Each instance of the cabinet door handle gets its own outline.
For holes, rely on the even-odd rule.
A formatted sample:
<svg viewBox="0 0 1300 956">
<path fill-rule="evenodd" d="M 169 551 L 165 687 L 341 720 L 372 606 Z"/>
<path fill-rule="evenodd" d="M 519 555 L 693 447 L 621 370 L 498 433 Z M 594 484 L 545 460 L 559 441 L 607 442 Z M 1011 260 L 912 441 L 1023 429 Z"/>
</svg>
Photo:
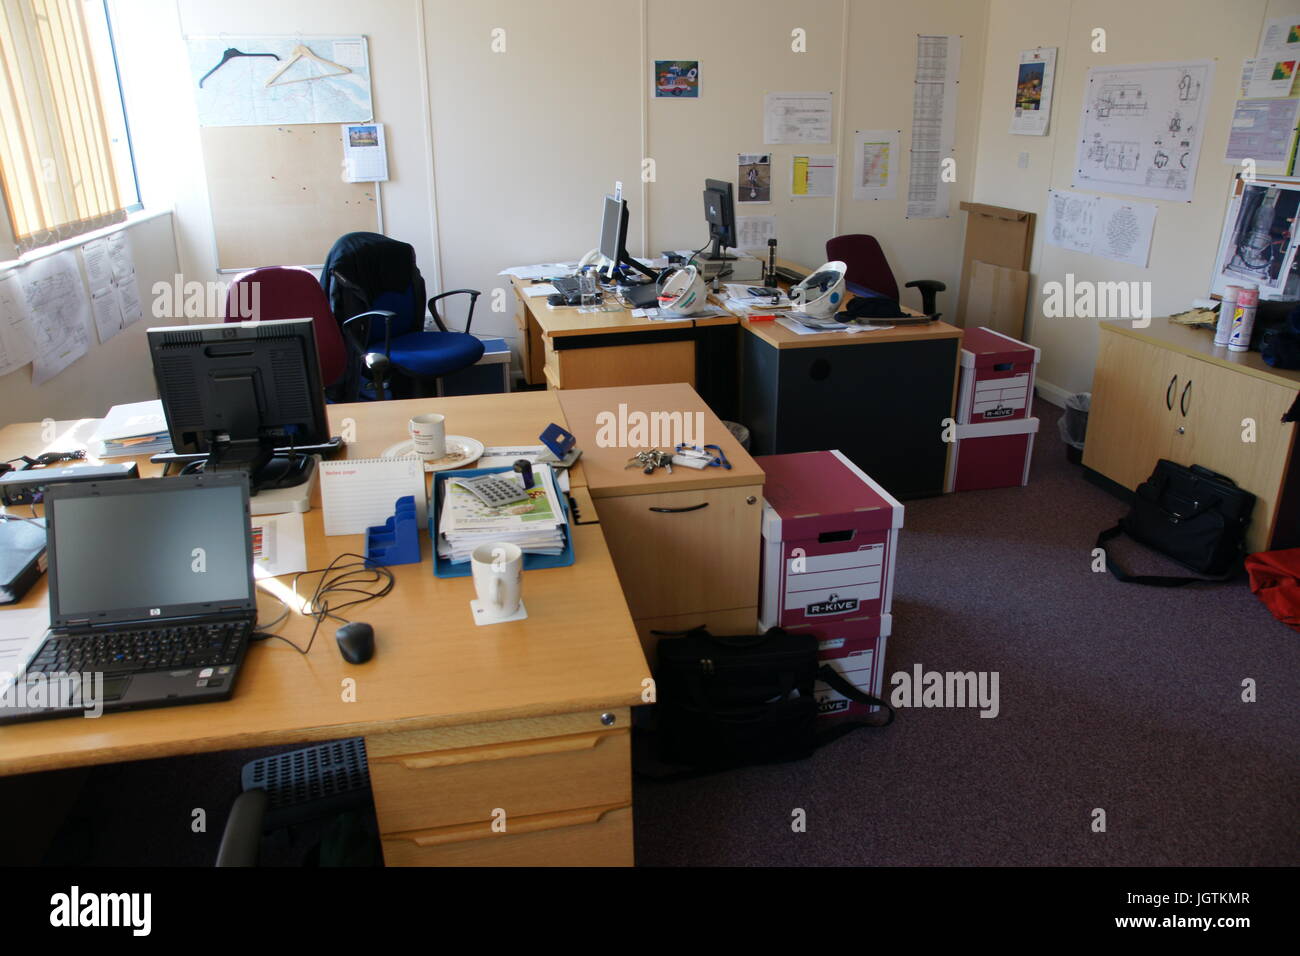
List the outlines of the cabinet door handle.
<svg viewBox="0 0 1300 956">
<path fill-rule="evenodd" d="M 1180 409 L 1183 417 L 1187 417 L 1189 393 L 1192 386 L 1192 382 L 1190 379 L 1186 384 L 1180 396 Z"/>
<path fill-rule="evenodd" d="M 1173 406 L 1173 392 L 1176 386 L 1177 376 L 1176 373 L 1171 379 L 1167 388 L 1166 395 L 1167 410 L 1172 410 Z"/>
<path fill-rule="evenodd" d="M 697 505 L 678 508 L 650 507 L 649 511 L 656 513 L 673 514 L 691 512 L 699 510 L 707 507 L 709 503 L 705 502 Z"/>
</svg>

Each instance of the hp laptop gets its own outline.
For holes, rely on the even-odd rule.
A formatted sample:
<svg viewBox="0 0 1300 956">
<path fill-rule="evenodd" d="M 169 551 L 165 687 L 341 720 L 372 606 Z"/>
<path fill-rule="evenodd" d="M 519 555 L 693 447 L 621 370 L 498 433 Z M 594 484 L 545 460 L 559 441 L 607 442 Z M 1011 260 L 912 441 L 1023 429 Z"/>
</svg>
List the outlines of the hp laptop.
<svg viewBox="0 0 1300 956">
<path fill-rule="evenodd" d="M 243 473 L 213 473 L 180 477 L 53 485 L 46 493 L 45 511 L 48 533 L 50 629 L 43 644 L 0 702 L 0 723 L 109 711 L 205 702 L 230 698 L 256 619 L 248 481 Z"/>
</svg>

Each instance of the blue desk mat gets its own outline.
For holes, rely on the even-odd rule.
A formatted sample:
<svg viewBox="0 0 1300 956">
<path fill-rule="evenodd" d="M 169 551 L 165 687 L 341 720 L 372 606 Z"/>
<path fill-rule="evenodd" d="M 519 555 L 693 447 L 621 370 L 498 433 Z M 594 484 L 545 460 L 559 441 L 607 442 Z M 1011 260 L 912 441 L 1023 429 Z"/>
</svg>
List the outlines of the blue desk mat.
<svg viewBox="0 0 1300 956">
<path fill-rule="evenodd" d="M 430 538 L 433 545 L 433 574 L 444 579 L 471 576 L 471 561 L 455 564 L 437 554 L 437 545 L 439 504 L 441 500 L 440 483 L 452 477 L 474 477 L 487 474 L 514 473 L 511 467 L 452 470 L 434 473 L 434 477 L 428 519 Z M 564 550 L 559 555 L 546 555 L 525 553 L 523 557 L 523 570 L 530 570 L 569 566 L 574 563 L 575 557 L 570 527 L 567 523 L 562 530 L 565 540 Z M 571 520 L 566 493 L 559 489 L 557 480 L 556 489 L 565 520 Z"/>
</svg>

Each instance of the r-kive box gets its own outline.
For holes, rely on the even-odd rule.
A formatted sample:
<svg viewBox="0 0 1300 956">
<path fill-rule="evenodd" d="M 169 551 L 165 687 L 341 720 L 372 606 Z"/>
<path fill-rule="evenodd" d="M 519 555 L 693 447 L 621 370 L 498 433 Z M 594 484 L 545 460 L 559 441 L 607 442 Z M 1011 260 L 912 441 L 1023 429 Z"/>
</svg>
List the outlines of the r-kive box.
<svg viewBox="0 0 1300 956">
<path fill-rule="evenodd" d="M 1039 349 L 987 328 L 966 329 L 963 335 L 960 357 L 961 374 L 956 422 L 960 424 L 975 424 L 1027 418 L 1030 414 Z"/>
</svg>

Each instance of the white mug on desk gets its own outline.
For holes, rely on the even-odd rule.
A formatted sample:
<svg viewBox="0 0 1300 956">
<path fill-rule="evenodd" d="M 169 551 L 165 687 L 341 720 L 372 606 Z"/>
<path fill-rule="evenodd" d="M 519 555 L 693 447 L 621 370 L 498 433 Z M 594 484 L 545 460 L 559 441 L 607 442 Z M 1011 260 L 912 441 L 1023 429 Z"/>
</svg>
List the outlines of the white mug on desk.
<svg viewBox="0 0 1300 956">
<path fill-rule="evenodd" d="M 445 416 L 435 413 L 413 416 L 409 422 L 409 430 L 415 454 L 423 459 L 431 461 L 440 459 L 446 456 L 446 441 Z"/>
<path fill-rule="evenodd" d="M 472 576 L 479 604 L 488 616 L 494 619 L 507 618 L 518 612 L 521 600 L 523 553 L 517 545 L 507 542 L 492 542 L 478 546 L 471 554 Z"/>
</svg>

